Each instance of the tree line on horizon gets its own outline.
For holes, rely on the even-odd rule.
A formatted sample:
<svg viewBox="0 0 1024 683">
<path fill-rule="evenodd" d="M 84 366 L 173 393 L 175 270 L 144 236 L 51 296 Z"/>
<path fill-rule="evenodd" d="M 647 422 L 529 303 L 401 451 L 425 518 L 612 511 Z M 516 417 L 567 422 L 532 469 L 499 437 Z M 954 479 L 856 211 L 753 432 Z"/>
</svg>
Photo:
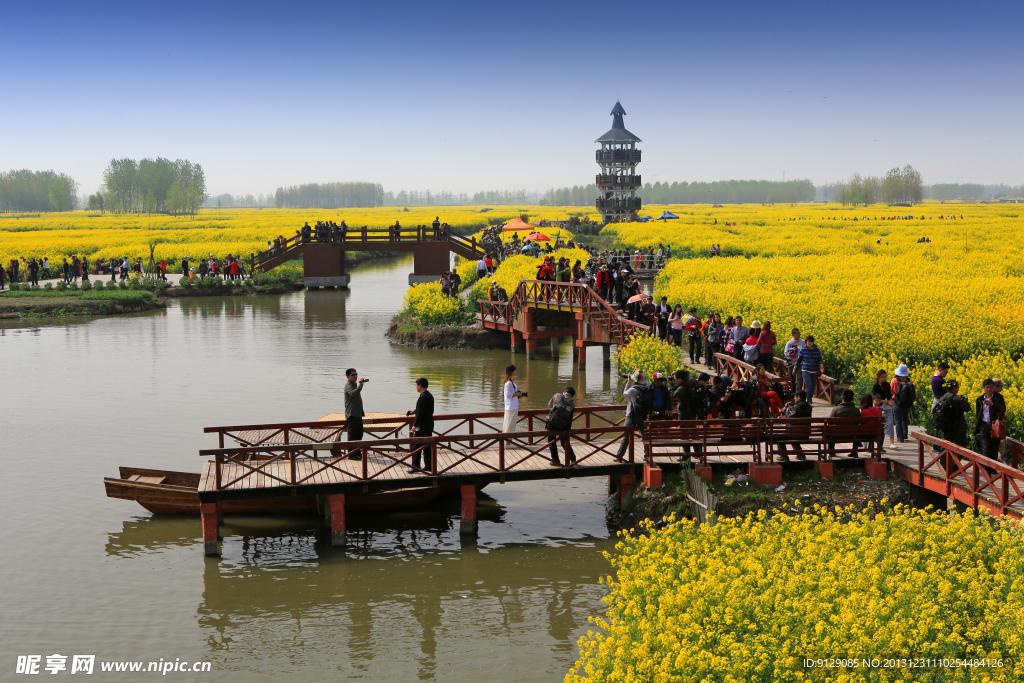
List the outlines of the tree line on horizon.
<svg viewBox="0 0 1024 683">
<path fill-rule="evenodd" d="M 203 166 L 185 159 L 112 159 L 104 171 L 102 188 L 84 200 L 86 209 L 122 213 L 161 213 L 194 215 L 199 208 L 282 208 L 335 209 L 392 206 L 501 205 L 540 204 L 550 206 L 592 207 L 602 191 L 594 184 L 549 189 L 543 193 L 521 190 L 494 190 L 456 194 L 446 191 L 385 191 L 380 183 L 364 182 L 309 183 L 277 188 L 276 192 L 258 196 L 221 194 L 211 198 L 207 193 Z M 849 179 L 816 187 L 808 180 L 775 181 L 759 180 L 645 183 L 637 192 L 645 204 L 732 203 L 791 203 L 815 201 L 833 201 L 849 205 L 877 203 L 914 204 L 926 199 L 942 201 L 1024 198 L 1024 185 L 953 183 L 923 185 L 919 172 L 909 166 L 891 169 L 883 178 L 853 174 Z M 67 174 L 23 169 L 0 172 L 0 213 L 66 211 L 83 208 L 78 195 L 78 183 Z"/>
<path fill-rule="evenodd" d="M 78 183 L 66 174 L 59 174 L 52 170 L 44 171 L 31 171 L 27 169 L 0 172 L 0 212 L 7 213 L 65 211 L 75 209 L 78 204 Z"/>
</svg>

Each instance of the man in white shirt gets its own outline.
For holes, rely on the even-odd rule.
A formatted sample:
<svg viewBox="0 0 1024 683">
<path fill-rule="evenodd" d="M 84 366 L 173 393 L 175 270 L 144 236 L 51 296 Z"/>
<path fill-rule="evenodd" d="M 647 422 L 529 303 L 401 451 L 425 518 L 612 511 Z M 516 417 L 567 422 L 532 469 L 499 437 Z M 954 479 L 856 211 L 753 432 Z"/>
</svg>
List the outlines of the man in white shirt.
<svg viewBox="0 0 1024 683">
<path fill-rule="evenodd" d="M 476 268 L 478 279 L 482 279 L 486 276 L 487 272 L 487 267 L 486 262 L 483 257 L 477 262 Z"/>
</svg>

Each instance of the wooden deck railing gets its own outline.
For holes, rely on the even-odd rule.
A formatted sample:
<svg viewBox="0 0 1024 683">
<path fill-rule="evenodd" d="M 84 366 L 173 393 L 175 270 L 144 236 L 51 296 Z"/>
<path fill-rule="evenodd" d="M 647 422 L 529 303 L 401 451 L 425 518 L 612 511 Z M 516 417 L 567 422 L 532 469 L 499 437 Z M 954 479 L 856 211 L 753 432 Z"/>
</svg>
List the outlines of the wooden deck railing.
<svg viewBox="0 0 1024 683">
<path fill-rule="evenodd" d="M 424 448 L 431 452 L 429 468 L 413 468 L 423 475 L 440 476 L 465 463 L 471 463 L 484 473 L 498 474 L 527 469 L 536 470 L 536 458 L 550 462 L 549 446 L 568 435 L 575 459 L 571 463 L 563 449 L 561 456 L 563 467 L 578 467 L 602 454 L 614 457 L 623 439 L 628 443 L 623 462 L 634 463 L 634 427 L 624 426 L 577 428 L 562 432 L 544 430 L 508 433 L 471 434 L 400 438 L 368 441 L 267 445 L 249 447 L 206 449 L 200 451 L 201 456 L 215 458 L 215 488 L 219 491 L 226 490 L 252 477 L 265 477 L 276 485 L 293 486 L 306 483 L 318 475 L 331 469 L 342 481 L 367 482 L 394 478 L 391 470 L 398 467 L 411 467 L 414 454 Z M 341 466 L 340 454 L 359 451 L 361 460 L 355 471 Z M 439 462 L 438 454 L 443 452 L 454 454 L 454 460 L 444 465 Z M 283 473 L 270 465 L 280 462 L 289 464 Z M 312 463 L 309 471 L 298 472 L 302 462 Z M 371 456 L 385 467 L 370 465 Z"/>
<path fill-rule="evenodd" d="M 243 447 L 274 447 L 286 445 L 303 445 L 341 442 L 348 426 L 347 420 L 334 420 L 206 427 L 203 432 L 218 434 L 218 447 L 224 449 L 229 440 Z M 444 436 L 500 433 L 504 413 L 500 411 L 438 415 L 434 417 L 436 435 Z M 621 425 L 624 419 L 624 406 L 618 405 L 576 407 L 572 424 L 586 429 Z M 394 416 L 363 419 L 364 434 L 379 440 L 397 438 L 403 429 L 413 426 L 415 417 Z M 529 433 L 545 423 L 548 412 L 546 408 L 519 410 L 519 423 Z"/>
<path fill-rule="evenodd" d="M 716 353 L 714 359 L 717 374 L 728 376 L 738 382 L 747 381 L 757 378 L 756 366 L 737 359 L 727 354 Z M 814 396 L 809 398 L 823 398 L 831 404 L 835 404 L 835 395 L 837 380 L 827 375 L 820 375 L 817 380 Z M 793 388 L 788 371 L 788 365 L 785 360 L 778 358 L 773 358 L 773 372 L 765 372 L 770 382 L 778 381 L 790 392 Z"/>
<path fill-rule="evenodd" d="M 1019 519 L 1024 512 L 1024 473 L 1013 466 L 996 461 L 947 441 L 919 432 L 915 432 L 910 435 L 918 441 L 918 473 L 922 479 L 918 484 L 933 489 L 925 484 L 924 477 L 931 477 L 939 480 L 944 484 L 942 493 L 976 509 L 980 506 L 999 516 L 1009 514 Z M 1014 440 L 1007 440 L 1013 452 L 1019 452 L 1024 443 Z"/>
</svg>

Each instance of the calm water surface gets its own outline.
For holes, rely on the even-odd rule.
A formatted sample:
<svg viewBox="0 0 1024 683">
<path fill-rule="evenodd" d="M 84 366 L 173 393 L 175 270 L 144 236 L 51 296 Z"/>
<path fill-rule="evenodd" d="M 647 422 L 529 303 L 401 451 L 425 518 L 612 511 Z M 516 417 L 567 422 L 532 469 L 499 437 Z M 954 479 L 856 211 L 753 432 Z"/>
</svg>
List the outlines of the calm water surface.
<svg viewBox="0 0 1024 683">
<path fill-rule="evenodd" d="M 403 412 L 415 406 L 415 378 L 429 377 L 439 413 L 500 409 L 501 371 L 510 360 L 520 366 L 520 382 L 538 406 L 566 382 L 578 386 L 584 404 L 615 400 L 605 371 L 575 371 L 567 344 L 558 362 L 541 353 L 534 362 L 506 351 L 425 351 L 388 344 L 383 333 L 404 292 L 411 258 L 359 267 L 349 291 L 311 291 L 258 299 L 224 298 L 173 300 L 166 311 L 58 325 L 0 327 L 0 455 L 2 459 L 0 549 L 0 681 L 13 678 L 18 654 L 96 654 L 98 660 L 183 660 L 212 662 L 210 674 L 169 673 L 176 680 L 269 680 L 296 673 L 308 680 L 552 681 L 560 679 L 576 658 L 575 640 L 588 629 L 587 617 L 603 613 L 601 577 L 610 571 L 601 553 L 615 544 L 607 526 L 606 481 L 598 478 L 490 485 L 482 497 L 477 544 L 461 544 L 456 502 L 417 512 L 349 516 L 348 547 L 333 548 L 312 519 L 227 518 L 221 560 L 203 558 L 198 518 L 154 517 L 133 502 L 105 498 L 102 477 L 116 476 L 119 464 L 199 472 L 198 448 L 217 446 L 203 426 L 313 419 L 342 409 L 343 370 L 350 365 L 372 379 L 364 391 L 366 410 Z M 131 674 L 106 674 L 110 680 L 129 680 Z"/>
</svg>

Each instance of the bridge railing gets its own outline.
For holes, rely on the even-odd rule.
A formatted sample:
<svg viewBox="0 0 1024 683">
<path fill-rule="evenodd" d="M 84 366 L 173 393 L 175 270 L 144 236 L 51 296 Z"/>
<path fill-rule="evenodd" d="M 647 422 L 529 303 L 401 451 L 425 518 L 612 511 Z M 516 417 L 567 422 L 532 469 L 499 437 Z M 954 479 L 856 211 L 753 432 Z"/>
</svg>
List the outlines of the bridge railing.
<svg viewBox="0 0 1024 683">
<path fill-rule="evenodd" d="M 366 441 L 315 443 L 231 448 L 203 449 L 199 455 L 215 458 L 215 490 L 222 491 L 231 488 L 258 488 L 266 484 L 288 486 L 301 485 L 330 470 L 342 482 L 367 482 L 394 479 L 394 468 L 408 467 L 424 475 L 443 476 L 463 464 L 471 465 L 475 474 L 497 474 L 537 469 L 537 458 L 550 463 L 549 446 L 565 438 L 569 439 L 575 459 L 570 462 L 568 453 L 562 450 L 560 464 L 565 467 L 580 467 L 603 455 L 615 457 L 624 440 L 626 445 L 622 463 L 635 462 L 634 437 L 635 427 L 621 426 L 575 428 L 565 431 L 542 430 L 522 432 L 413 437 Z M 429 467 L 415 468 L 412 463 L 413 455 L 425 450 L 431 454 Z M 360 455 L 359 465 L 351 470 L 343 466 L 341 456 L 355 452 Z M 271 468 L 273 463 L 287 463 L 286 468 Z M 438 455 L 447 456 L 442 463 Z"/>
<path fill-rule="evenodd" d="M 918 440 L 918 471 L 922 477 L 931 476 L 943 481 L 946 485 L 946 494 L 977 509 L 979 505 L 998 515 L 1007 515 L 1015 504 L 1014 516 L 1020 518 L 1024 512 L 1024 473 L 1020 470 L 939 438 L 915 431 L 911 436 Z M 963 500 L 963 496 L 956 495 L 955 488 L 965 491 L 969 500 Z M 1013 449 L 1018 449 L 1023 445 L 1014 439 Z"/>
<path fill-rule="evenodd" d="M 862 453 L 880 461 L 883 438 L 883 421 L 876 417 L 849 417 L 843 418 L 819 417 L 815 418 L 764 418 L 716 419 L 683 421 L 667 420 L 646 422 L 644 439 L 648 451 L 647 458 L 655 463 L 660 458 L 678 458 L 687 451 L 700 458 L 701 464 L 707 464 L 710 447 L 726 449 L 718 452 L 720 456 L 748 455 L 753 462 L 775 462 L 780 455 L 786 455 L 786 447 L 793 447 L 799 454 L 805 446 L 813 449 L 818 460 L 824 461 L 837 455 L 858 455 Z M 658 452 L 658 448 L 671 450 Z"/>
<path fill-rule="evenodd" d="M 522 280 L 507 302 L 488 300 L 478 300 L 482 324 L 512 325 L 515 317 L 523 308 L 533 304 L 542 304 L 546 306 L 565 307 L 583 312 L 588 322 L 601 324 L 607 329 L 611 340 L 624 345 L 632 334 L 650 331 L 650 327 L 624 318 L 592 289 L 587 284 L 531 280 Z"/>
<path fill-rule="evenodd" d="M 285 238 L 280 242 L 276 242 L 272 248 L 251 255 L 251 263 L 254 268 L 261 269 L 264 264 L 306 244 L 332 244 L 342 246 L 357 243 L 362 246 L 379 246 L 382 251 L 386 251 L 389 246 L 418 244 L 426 242 L 449 242 L 452 246 L 483 256 L 483 248 L 475 236 L 467 237 L 450 232 L 450 228 L 441 227 L 435 230 L 432 226 L 426 225 L 374 228 L 363 225 L 358 227 L 311 227 L 308 232 L 301 231 L 297 234 Z"/>
<path fill-rule="evenodd" d="M 714 358 L 716 373 L 727 376 L 738 382 L 753 380 L 757 378 L 756 366 L 737 359 L 727 354 L 716 353 Z M 785 360 L 773 357 L 773 368 L 776 372 L 765 372 L 769 382 L 779 381 L 787 391 L 794 389 L 788 371 L 788 366 Z M 834 401 L 837 380 L 827 375 L 820 375 L 816 384 L 814 396 L 809 398 L 821 398 L 834 405 Z"/>
</svg>

